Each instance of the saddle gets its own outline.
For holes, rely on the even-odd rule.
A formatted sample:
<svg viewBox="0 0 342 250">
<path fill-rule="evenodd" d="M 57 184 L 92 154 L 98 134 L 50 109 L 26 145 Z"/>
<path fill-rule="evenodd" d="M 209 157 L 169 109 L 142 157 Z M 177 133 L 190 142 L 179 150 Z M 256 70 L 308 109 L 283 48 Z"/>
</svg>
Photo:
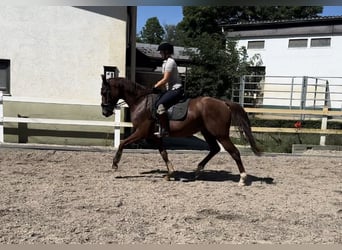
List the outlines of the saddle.
<svg viewBox="0 0 342 250">
<path fill-rule="evenodd" d="M 180 121 L 185 119 L 187 115 L 188 106 L 189 104 L 190 98 L 186 96 L 185 96 L 174 105 L 170 107 L 167 111 L 168 116 L 169 120 L 171 120 Z M 158 99 L 159 95 L 153 95 L 152 104 L 152 117 L 155 121 L 157 118 L 157 112 L 156 114 L 157 109 L 156 105 L 155 105 Z"/>
</svg>

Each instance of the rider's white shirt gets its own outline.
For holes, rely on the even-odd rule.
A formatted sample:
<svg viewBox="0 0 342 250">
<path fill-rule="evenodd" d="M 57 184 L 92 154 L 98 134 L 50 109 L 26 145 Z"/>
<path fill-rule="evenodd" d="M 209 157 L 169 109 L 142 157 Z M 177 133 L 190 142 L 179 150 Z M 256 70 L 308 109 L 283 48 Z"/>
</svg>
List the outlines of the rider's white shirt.
<svg viewBox="0 0 342 250">
<path fill-rule="evenodd" d="M 171 75 L 169 81 L 166 85 L 167 90 L 173 89 L 172 90 L 182 87 L 181 81 L 179 77 L 177 65 L 174 59 L 170 57 L 169 58 L 163 61 L 162 69 L 162 73 L 167 72 L 171 72 Z"/>
</svg>

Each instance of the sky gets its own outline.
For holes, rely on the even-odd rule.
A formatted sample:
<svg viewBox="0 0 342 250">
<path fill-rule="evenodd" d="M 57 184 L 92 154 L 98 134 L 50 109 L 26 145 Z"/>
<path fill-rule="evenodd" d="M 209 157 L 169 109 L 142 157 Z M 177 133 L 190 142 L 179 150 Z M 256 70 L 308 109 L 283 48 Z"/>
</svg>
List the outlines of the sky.
<svg viewBox="0 0 342 250">
<path fill-rule="evenodd" d="M 147 19 L 153 17 L 157 17 L 159 21 L 162 26 L 169 25 L 176 25 L 181 21 L 183 17 L 182 10 L 182 6 L 138 6 L 137 11 L 137 33 L 141 33 L 140 32 L 143 26 L 145 26 Z M 324 6 L 322 16 L 331 16 L 342 15 L 342 6 Z"/>
<path fill-rule="evenodd" d="M 152 17 L 157 17 L 159 21 L 162 26 L 169 25 L 175 25 L 177 24 L 183 19 L 182 6 L 138 6 L 137 9 L 137 32 L 138 34 L 145 25 L 147 20 L 148 19 Z"/>
</svg>

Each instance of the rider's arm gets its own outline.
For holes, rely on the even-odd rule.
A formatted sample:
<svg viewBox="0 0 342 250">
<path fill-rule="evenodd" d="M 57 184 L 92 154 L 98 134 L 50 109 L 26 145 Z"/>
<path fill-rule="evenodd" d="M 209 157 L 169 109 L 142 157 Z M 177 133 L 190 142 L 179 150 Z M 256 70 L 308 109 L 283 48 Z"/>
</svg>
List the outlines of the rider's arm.
<svg viewBox="0 0 342 250">
<path fill-rule="evenodd" d="M 169 80 L 171 76 L 171 72 L 165 71 L 163 75 L 163 78 L 157 82 L 154 86 L 156 88 L 163 86 L 167 83 L 168 83 Z"/>
</svg>

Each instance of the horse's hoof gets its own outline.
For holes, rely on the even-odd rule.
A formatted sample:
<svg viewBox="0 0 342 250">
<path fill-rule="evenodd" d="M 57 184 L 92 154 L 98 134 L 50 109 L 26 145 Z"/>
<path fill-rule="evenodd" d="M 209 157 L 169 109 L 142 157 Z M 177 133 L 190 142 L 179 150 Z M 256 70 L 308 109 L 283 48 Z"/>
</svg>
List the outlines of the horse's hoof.
<svg viewBox="0 0 342 250">
<path fill-rule="evenodd" d="M 165 175 L 164 178 L 164 180 L 169 181 L 171 180 L 169 175 Z"/>
<path fill-rule="evenodd" d="M 193 176 L 194 180 L 198 180 L 199 176 L 200 178 L 201 171 L 196 171 L 194 177 Z"/>
<path fill-rule="evenodd" d="M 247 178 L 248 180 L 248 175 L 246 173 L 242 173 L 241 175 L 240 173 L 240 180 L 238 184 L 240 186 L 246 186 Z"/>
<path fill-rule="evenodd" d="M 242 181 L 239 181 L 238 186 L 242 186 L 240 187 L 245 186 L 246 186 L 246 183 Z"/>
<path fill-rule="evenodd" d="M 195 171 L 194 179 L 197 180 L 200 176 L 203 171 L 204 167 L 205 166 L 201 166 L 199 165 Z"/>
<path fill-rule="evenodd" d="M 119 170 L 118 169 L 118 165 L 114 163 L 113 162 L 112 169 L 115 171 Z"/>
</svg>

